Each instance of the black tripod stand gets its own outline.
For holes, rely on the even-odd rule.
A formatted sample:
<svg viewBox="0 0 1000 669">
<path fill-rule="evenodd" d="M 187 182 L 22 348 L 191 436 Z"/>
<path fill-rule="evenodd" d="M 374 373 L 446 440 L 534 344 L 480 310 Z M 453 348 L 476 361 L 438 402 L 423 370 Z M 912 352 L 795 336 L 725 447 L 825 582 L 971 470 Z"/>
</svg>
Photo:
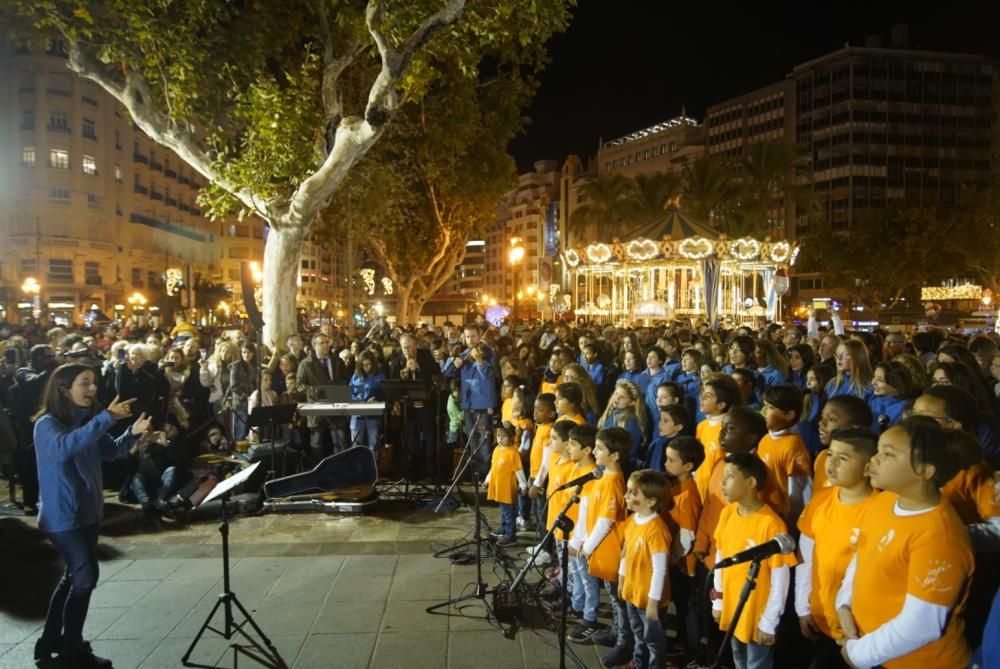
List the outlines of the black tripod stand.
<svg viewBox="0 0 1000 669">
<path fill-rule="evenodd" d="M 258 406 L 254 407 L 248 418 L 248 428 L 261 428 L 261 444 L 266 443 L 264 439 L 263 428 L 268 428 L 270 445 L 270 468 L 264 480 L 270 481 L 278 477 L 276 465 L 276 451 L 278 444 L 277 434 L 279 426 L 290 425 L 293 421 L 297 408 L 296 404 L 279 404 L 271 406 Z M 287 449 L 282 447 L 282 475 L 285 475 L 287 468 Z"/>
<path fill-rule="evenodd" d="M 478 458 L 475 454 L 470 452 L 474 482 L 475 527 L 473 540 L 464 542 L 450 548 L 443 552 L 435 553 L 435 557 L 439 557 L 445 553 L 457 551 L 462 546 L 475 544 L 476 583 L 474 592 L 454 598 L 426 608 L 427 613 L 439 615 L 454 615 L 450 613 L 438 613 L 438 609 L 452 606 L 461 602 L 476 599 L 481 601 L 486 611 L 485 619 L 489 621 L 495 620 L 493 610 L 487 598 L 491 591 L 483 580 L 482 561 L 482 543 L 487 540 L 482 537 L 482 528 L 485 523 L 481 513 L 479 491 L 479 475 Z"/>
<path fill-rule="evenodd" d="M 286 664 L 269 638 L 265 635 L 230 587 L 229 548 L 229 528 L 227 512 L 227 501 L 232 488 L 219 496 L 221 503 L 221 518 L 219 529 L 222 539 L 224 588 L 218 599 L 182 659 L 182 665 L 189 667 L 205 667 L 210 669 L 216 666 L 188 661 L 205 631 L 212 631 L 229 641 L 238 633 L 245 643 L 241 644 L 234 640 L 230 645 L 233 651 L 233 668 L 237 667 L 240 654 L 247 656 L 262 666 L 274 669 L 288 669 Z M 221 606 L 224 612 L 224 627 L 220 629 L 212 626 L 212 621 Z M 243 617 L 243 621 L 238 623 L 234 621 L 233 608 L 234 604 Z M 261 640 L 256 640 L 245 628 L 248 624 Z"/>
<path fill-rule="evenodd" d="M 752 560 L 747 575 L 738 603 L 728 627 L 715 659 L 710 669 L 718 669 L 721 665 L 743 611 L 746 603 L 750 595 L 756 586 L 756 580 L 759 574 L 761 567 L 761 559 Z"/>
</svg>

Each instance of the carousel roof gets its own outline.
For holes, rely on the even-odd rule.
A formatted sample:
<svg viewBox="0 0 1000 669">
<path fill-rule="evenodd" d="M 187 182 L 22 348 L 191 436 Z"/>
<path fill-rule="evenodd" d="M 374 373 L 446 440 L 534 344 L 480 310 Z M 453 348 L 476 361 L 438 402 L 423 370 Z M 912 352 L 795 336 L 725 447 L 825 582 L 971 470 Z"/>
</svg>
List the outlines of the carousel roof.
<svg viewBox="0 0 1000 669">
<path fill-rule="evenodd" d="M 638 239 L 647 239 L 658 240 L 668 235 L 672 240 L 679 240 L 694 237 L 700 237 L 714 240 L 719 238 L 719 232 L 703 222 L 689 215 L 674 204 L 670 204 L 664 216 L 657 220 L 633 231 L 625 236 L 623 241 L 630 241 Z"/>
</svg>

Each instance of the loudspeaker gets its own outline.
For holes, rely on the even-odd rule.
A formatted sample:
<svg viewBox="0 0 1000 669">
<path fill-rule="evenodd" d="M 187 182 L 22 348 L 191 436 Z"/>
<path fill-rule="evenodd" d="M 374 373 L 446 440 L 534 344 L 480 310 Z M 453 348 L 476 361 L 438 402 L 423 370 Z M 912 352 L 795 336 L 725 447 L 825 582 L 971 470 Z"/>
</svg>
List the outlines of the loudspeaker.
<svg viewBox="0 0 1000 669">
<path fill-rule="evenodd" d="M 255 283 L 250 263 L 246 262 L 241 262 L 241 286 L 244 305 L 249 321 L 255 330 L 259 330 L 263 329 L 264 325 L 263 319 L 254 299 L 255 287 Z"/>
</svg>

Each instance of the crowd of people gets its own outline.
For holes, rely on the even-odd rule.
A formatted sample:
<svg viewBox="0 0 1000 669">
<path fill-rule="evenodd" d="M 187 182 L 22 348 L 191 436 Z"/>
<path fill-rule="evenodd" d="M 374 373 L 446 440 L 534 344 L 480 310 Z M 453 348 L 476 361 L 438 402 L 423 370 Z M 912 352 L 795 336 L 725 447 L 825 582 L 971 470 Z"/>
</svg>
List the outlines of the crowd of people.
<svg viewBox="0 0 1000 669">
<path fill-rule="evenodd" d="M 555 577 L 548 595 L 567 591 L 575 623 L 568 637 L 576 643 L 606 643 L 605 666 L 664 667 L 668 655 L 694 666 L 707 664 L 729 629 L 734 667 L 769 667 L 779 658 L 813 654 L 816 667 L 966 666 L 981 640 L 996 587 L 1000 521 L 996 469 L 1000 464 L 1000 339 L 994 334 L 967 336 L 934 329 L 913 332 L 847 331 L 835 315 L 828 329 L 815 322 L 718 331 L 687 321 L 632 327 L 540 322 L 491 325 L 480 315 L 468 323 L 393 328 L 381 321 L 366 329 L 324 326 L 290 336 L 273 350 L 254 344 L 241 329 L 207 332 L 179 317 L 171 331 L 20 329 L 0 325 L 4 359 L 0 393 L 14 438 L 0 457 L 7 475 L 20 483 L 25 512 L 36 512 L 43 453 L 33 426 L 48 382 L 67 364 L 91 369 L 97 404 L 131 409 L 105 429 L 128 446 L 122 491 L 154 516 L 165 510 L 197 454 L 268 436 L 247 424 L 253 407 L 322 399 L 330 386 L 349 386 L 353 402 L 384 401 L 383 379 L 421 382 L 427 392 L 387 408 L 386 416 L 310 417 L 281 434 L 314 462 L 355 445 L 368 446 L 379 460 L 390 449 L 411 480 L 448 478 L 452 449 L 468 448 L 476 475 L 500 509 L 497 544 L 513 545 L 530 532 L 537 561 L 556 563 L 563 541 L 541 541 L 575 490 L 558 488 L 596 470 L 601 474 L 580 487 L 579 505 L 568 508 L 575 525 L 565 538 L 570 570 Z M 786 533 L 798 538 L 798 551 L 762 559 L 756 585 L 738 622 L 734 616 L 749 564 L 712 570 L 717 561 Z M 597 619 L 603 590 L 614 614 L 608 625 Z M 131 430 L 139 416 L 149 417 L 149 429 Z M 42 517 L 47 503 L 43 476 Z"/>
</svg>

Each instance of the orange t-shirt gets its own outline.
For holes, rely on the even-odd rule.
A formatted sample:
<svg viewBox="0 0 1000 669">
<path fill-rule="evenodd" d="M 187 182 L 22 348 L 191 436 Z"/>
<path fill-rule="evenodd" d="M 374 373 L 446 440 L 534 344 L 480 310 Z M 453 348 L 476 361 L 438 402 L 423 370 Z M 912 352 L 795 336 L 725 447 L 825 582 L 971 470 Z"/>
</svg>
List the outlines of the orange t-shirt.
<svg viewBox="0 0 1000 669">
<path fill-rule="evenodd" d="M 582 466 L 568 459 L 560 465 L 562 469 L 559 474 L 563 477 L 560 482 L 552 488 L 552 471 L 550 467 L 550 489 L 555 489 L 576 478 L 591 472 L 597 466 L 592 463 Z M 552 494 L 548 503 L 549 510 L 548 515 L 549 528 L 555 520 L 559 513 L 576 491 L 575 487 Z M 572 504 L 567 513 L 567 517 L 576 525 L 578 518 L 579 504 Z M 562 532 L 558 529 L 554 535 L 557 540 L 562 540 Z"/>
<path fill-rule="evenodd" d="M 627 517 L 627 510 L 624 499 L 625 493 L 625 481 L 622 473 L 605 471 L 601 478 L 594 481 L 588 485 L 587 519 L 586 523 L 588 536 L 592 531 L 598 520 L 603 518 L 612 521 L 611 529 L 591 555 L 588 565 L 589 574 L 608 581 L 616 581 L 618 577 L 618 570 L 622 547 L 622 539 L 618 525 Z"/>
<path fill-rule="evenodd" d="M 952 479 L 941 488 L 941 493 L 949 502 L 965 524 L 980 523 L 990 518 L 1000 516 L 1000 506 L 997 502 L 992 468 L 984 461 L 962 470 Z"/>
<path fill-rule="evenodd" d="M 946 628 L 940 638 L 910 653 L 883 663 L 887 669 L 907 668 L 926 669 L 933 667 L 966 667 L 972 654 L 964 638 L 963 611 L 974 564 L 971 542 L 963 523 L 949 503 L 943 499 L 934 509 L 915 515 L 899 515 L 896 510 L 898 495 L 884 491 L 870 504 L 858 542 L 851 609 L 861 635 L 872 632 L 900 614 L 907 594 L 932 604 L 948 607 L 951 611 Z"/>
<path fill-rule="evenodd" d="M 825 447 L 816 456 L 813 466 L 814 473 L 813 480 L 813 488 L 814 492 L 824 488 L 830 487 L 831 483 L 828 478 L 826 470 L 826 462 L 829 457 L 829 450 Z"/>
<path fill-rule="evenodd" d="M 518 482 L 516 473 L 521 470 L 521 464 L 520 455 L 517 448 L 510 445 L 498 446 L 494 449 L 491 460 L 491 468 L 489 474 L 489 482 L 487 490 L 487 499 L 493 501 L 506 504 L 512 504 L 517 499 L 518 489 Z"/>
<path fill-rule="evenodd" d="M 714 564 L 716 546 L 714 535 L 723 509 L 729 504 L 724 497 L 722 485 L 725 463 L 724 459 L 720 458 L 715 463 L 703 501 L 697 529 L 694 550 L 706 554 L 705 563 L 710 569 Z M 764 487 L 758 493 L 758 497 L 778 513 L 780 509 L 787 508 L 787 503 L 773 479 L 775 477 L 769 475 Z"/>
<path fill-rule="evenodd" d="M 576 465 L 567 457 L 550 452 L 549 460 L 547 494 L 548 498 L 547 507 L 547 527 L 551 529 L 556 518 L 568 500 L 569 490 L 556 492 L 557 489 L 570 480 L 570 476 Z M 570 508 L 569 517 L 575 517 L 575 506 Z M 555 534 L 557 539 L 562 539 L 562 532 L 558 529 Z"/>
<path fill-rule="evenodd" d="M 762 544 L 787 531 L 784 521 L 766 503 L 749 516 L 740 516 L 738 512 L 739 503 L 731 503 L 723 509 L 714 536 L 719 551 L 726 557 L 734 555 L 750 547 Z M 756 587 L 751 593 L 732 636 L 744 643 L 759 642 L 758 623 L 766 608 L 771 586 L 771 571 L 784 566 L 793 567 L 797 562 L 794 553 L 788 554 L 776 554 L 762 561 Z M 728 630 L 751 564 L 746 562 L 721 570 L 722 582 L 722 611 L 719 625 L 722 630 Z"/>
<path fill-rule="evenodd" d="M 581 414 L 577 414 L 571 415 L 565 414 L 567 415 L 559 415 L 557 420 L 568 420 L 574 422 L 578 425 L 587 425 L 586 417 Z"/>
<path fill-rule="evenodd" d="M 799 518 L 798 527 L 801 533 L 814 541 L 811 571 L 811 589 L 809 603 L 812 618 L 823 633 L 836 640 L 842 640 L 844 636 L 840 626 L 835 600 L 848 566 L 855 553 L 858 538 L 866 512 L 878 493 L 873 494 L 864 500 L 855 504 L 845 504 L 839 500 L 840 487 L 831 487 L 818 490 Z"/>
<path fill-rule="evenodd" d="M 554 382 L 550 383 L 543 379 L 540 384 L 539 394 L 549 393 L 554 394 L 556 393 L 556 390 L 562 381 L 562 377 L 561 373 Z"/>
<path fill-rule="evenodd" d="M 637 524 L 635 513 L 622 522 L 623 546 L 622 559 L 625 565 L 625 571 L 620 586 L 622 599 L 643 610 L 647 606 L 652 574 L 652 554 L 661 552 L 669 556 L 672 539 L 668 529 L 661 516 L 656 514 L 644 524 Z M 662 595 L 659 601 L 659 606 L 664 608 L 670 601 L 670 579 L 665 575 Z"/>
<path fill-rule="evenodd" d="M 699 493 L 704 501 L 708 485 L 715 463 L 723 458 L 725 454 L 722 450 L 719 441 L 723 423 L 721 415 L 717 422 L 710 418 L 705 419 L 698 423 L 696 430 L 696 439 L 704 446 L 705 459 L 695 472 L 694 477 Z"/>
<path fill-rule="evenodd" d="M 549 441 L 553 425 L 553 423 L 540 423 L 535 426 L 535 431 L 533 435 L 529 458 L 529 469 L 530 481 L 536 478 L 541 467 L 544 450 Z"/>
<path fill-rule="evenodd" d="M 765 500 L 784 518 L 789 518 L 788 479 L 792 476 L 801 476 L 810 477 L 812 473 L 810 456 L 798 434 L 793 431 L 777 437 L 767 434 L 760 441 L 757 448 L 757 454 L 768 467 L 769 477 L 774 479 L 774 484 L 781 494 L 772 500 Z"/>
<path fill-rule="evenodd" d="M 673 508 L 669 512 L 666 521 L 673 537 L 671 561 L 682 573 L 692 577 L 696 570 L 697 561 L 693 554 L 693 545 L 702 508 L 702 501 L 693 478 L 689 478 L 685 481 L 674 483 L 671 490 L 674 502 Z M 692 544 L 686 553 L 683 546 L 685 536 Z"/>
</svg>

